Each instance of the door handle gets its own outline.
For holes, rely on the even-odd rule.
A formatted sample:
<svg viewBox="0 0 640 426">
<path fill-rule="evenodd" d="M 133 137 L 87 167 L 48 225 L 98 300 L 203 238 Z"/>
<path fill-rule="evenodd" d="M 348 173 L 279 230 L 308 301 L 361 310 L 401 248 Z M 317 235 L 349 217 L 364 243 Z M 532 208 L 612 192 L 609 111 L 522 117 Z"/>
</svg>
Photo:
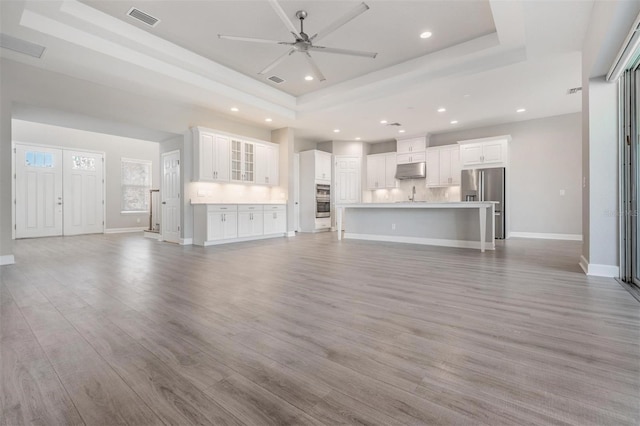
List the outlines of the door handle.
<svg viewBox="0 0 640 426">
<path fill-rule="evenodd" d="M 60 202 L 57 202 L 57 205 L 62 205 L 62 202 L 58 201 Z"/>
<path fill-rule="evenodd" d="M 163 201 L 162 204 L 165 205 L 166 205 L 166 201 Z"/>
</svg>

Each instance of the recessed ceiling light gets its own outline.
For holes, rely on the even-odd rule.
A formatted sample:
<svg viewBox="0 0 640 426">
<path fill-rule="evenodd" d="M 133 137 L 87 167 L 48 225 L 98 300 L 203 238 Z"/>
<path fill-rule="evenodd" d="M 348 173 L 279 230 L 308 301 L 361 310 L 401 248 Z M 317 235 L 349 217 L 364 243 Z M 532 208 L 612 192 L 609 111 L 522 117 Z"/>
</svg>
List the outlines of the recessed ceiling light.
<svg viewBox="0 0 640 426">
<path fill-rule="evenodd" d="M 355 140 L 361 140 L 361 137 L 356 137 Z"/>
<path fill-rule="evenodd" d="M 516 112 L 521 113 L 526 111 L 526 109 L 524 108 L 519 108 L 521 109 L 517 109 Z"/>
<path fill-rule="evenodd" d="M 453 120 L 449 123 L 452 124 L 456 124 L 459 122 L 457 120 Z"/>
<path fill-rule="evenodd" d="M 382 120 L 381 119 L 380 124 L 386 124 L 389 122 L 386 120 Z"/>
<path fill-rule="evenodd" d="M 335 133 L 339 133 L 340 131 L 340 129 L 334 129 L 333 132 Z"/>
<path fill-rule="evenodd" d="M 272 118 L 265 118 L 265 121 L 268 122 L 272 122 L 273 121 Z"/>
<path fill-rule="evenodd" d="M 426 31 L 420 34 L 420 38 L 425 39 L 430 38 L 432 35 L 432 33 L 428 31 Z"/>
<path fill-rule="evenodd" d="M 445 112 L 446 110 L 447 109 L 443 107 L 439 107 L 441 108 L 438 108 L 437 112 Z"/>
<path fill-rule="evenodd" d="M 311 81 L 314 80 L 314 77 L 310 75 L 308 75 L 303 78 L 307 81 Z"/>
<path fill-rule="evenodd" d="M 229 109 L 233 112 L 237 112 L 240 110 L 236 107 L 233 107 Z"/>
<path fill-rule="evenodd" d="M 400 133 L 405 133 L 405 130 L 404 129 L 400 129 L 399 132 Z"/>
</svg>

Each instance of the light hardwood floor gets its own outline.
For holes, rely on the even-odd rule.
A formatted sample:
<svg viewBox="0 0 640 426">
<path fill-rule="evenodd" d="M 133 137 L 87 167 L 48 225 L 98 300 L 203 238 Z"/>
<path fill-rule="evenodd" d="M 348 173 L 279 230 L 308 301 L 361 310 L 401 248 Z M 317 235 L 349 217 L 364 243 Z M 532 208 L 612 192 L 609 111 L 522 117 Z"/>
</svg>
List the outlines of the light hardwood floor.
<svg viewBox="0 0 640 426">
<path fill-rule="evenodd" d="M 221 424 L 312 424 L 441 425 L 510 424 L 638 425 L 640 419 L 640 304 L 612 279 L 584 277 L 577 264 L 581 243 L 514 239 L 501 243 L 495 252 L 335 239 L 335 234 L 326 233 L 205 248 L 160 243 L 134 235 L 103 235 L 16 241 L 15 251 L 19 264 L 0 268 L 2 423 L 8 425 Z"/>
</svg>

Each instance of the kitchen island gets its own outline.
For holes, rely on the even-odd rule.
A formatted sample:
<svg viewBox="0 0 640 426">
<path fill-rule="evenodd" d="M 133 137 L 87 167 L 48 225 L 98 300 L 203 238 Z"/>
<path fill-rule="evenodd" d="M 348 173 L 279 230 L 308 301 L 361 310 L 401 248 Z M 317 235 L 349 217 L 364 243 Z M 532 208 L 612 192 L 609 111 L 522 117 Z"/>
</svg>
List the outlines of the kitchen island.
<svg viewBox="0 0 640 426">
<path fill-rule="evenodd" d="M 344 238 L 432 245 L 480 249 L 483 253 L 486 249 L 495 250 L 495 202 L 402 202 L 400 203 L 374 203 L 340 204 L 336 205 L 336 221 L 339 240 L 343 237 L 342 232 L 343 218 L 345 227 Z"/>
</svg>

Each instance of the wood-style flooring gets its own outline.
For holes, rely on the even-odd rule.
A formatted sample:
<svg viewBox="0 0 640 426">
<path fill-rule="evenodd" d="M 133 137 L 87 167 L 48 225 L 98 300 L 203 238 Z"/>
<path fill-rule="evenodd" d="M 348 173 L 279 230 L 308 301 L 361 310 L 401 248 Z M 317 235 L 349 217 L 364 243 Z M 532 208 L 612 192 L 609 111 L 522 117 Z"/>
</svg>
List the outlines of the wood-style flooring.
<svg viewBox="0 0 640 426">
<path fill-rule="evenodd" d="M 3 425 L 201 425 L 338 425 L 503 425 L 636 425 L 640 423 L 640 304 L 613 279 L 586 277 L 577 266 L 581 243 L 515 239 L 499 243 L 498 250 L 484 253 L 472 250 L 336 239 L 335 232 L 203 248 L 160 243 L 135 234 L 81 236 L 16 241 L 16 265 L 1 267 L 0 310 L 1 420 Z"/>
</svg>

